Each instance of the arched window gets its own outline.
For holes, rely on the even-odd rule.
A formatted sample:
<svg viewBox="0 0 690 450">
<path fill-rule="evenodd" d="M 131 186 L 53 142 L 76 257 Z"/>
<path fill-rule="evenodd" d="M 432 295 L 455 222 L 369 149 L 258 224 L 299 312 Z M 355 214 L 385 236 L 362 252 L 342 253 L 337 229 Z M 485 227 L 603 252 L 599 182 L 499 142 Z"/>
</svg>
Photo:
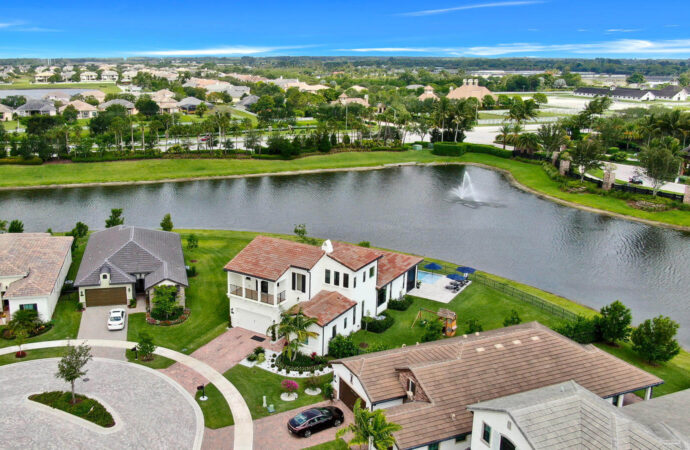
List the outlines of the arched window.
<svg viewBox="0 0 690 450">
<path fill-rule="evenodd" d="M 515 444 L 505 436 L 501 436 L 499 449 L 502 450 L 515 450 L 516 448 Z"/>
</svg>

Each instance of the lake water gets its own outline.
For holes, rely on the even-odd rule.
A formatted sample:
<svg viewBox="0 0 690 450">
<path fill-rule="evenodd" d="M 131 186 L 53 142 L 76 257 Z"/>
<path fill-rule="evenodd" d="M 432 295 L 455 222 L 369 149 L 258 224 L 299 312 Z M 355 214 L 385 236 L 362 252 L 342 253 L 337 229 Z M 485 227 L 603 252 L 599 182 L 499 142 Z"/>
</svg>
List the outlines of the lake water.
<svg viewBox="0 0 690 450">
<path fill-rule="evenodd" d="M 542 288 L 596 308 L 618 299 L 632 308 L 635 322 L 661 314 L 668 315 L 681 324 L 678 340 L 690 348 L 690 234 L 607 217 L 558 205 L 514 188 L 499 173 L 474 167 L 439 166 L 435 167 L 401 167 L 375 171 L 330 173 L 294 176 L 275 176 L 114 187 L 98 187 L 0 192 L 0 218 L 23 220 L 27 231 L 63 230 L 72 228 L 78 219 L 95 228 L 102 228 L 111 208 L 123 208 L 127 224 L 157 228 L 164 213 L 171 213 L 176 227 L 251 230 L 291 234 L 295 224 L 305 223 L 310 235 L 353 242 L 368 240 L 373 245 L 415 253 L 471 266 Z M 466 171 L 470 176 L 474 201 L 461 200 L 457 195 L 468 192 L 468 185 L 462 181 Z"/>
<path fill-rule="evenodd" d="M 96 89 L 80 88 L 69 88 L 61 89 L 58 84 L 54 89 L 8 89 L 6 90 L 0 89 L 0 98 L 4 98 L 10 96 L 22 96 L 34 99 L 42 99 L 47 94 L 55 92 L 63 92 L 71 97 L 84 91 Z"/>
</svg>

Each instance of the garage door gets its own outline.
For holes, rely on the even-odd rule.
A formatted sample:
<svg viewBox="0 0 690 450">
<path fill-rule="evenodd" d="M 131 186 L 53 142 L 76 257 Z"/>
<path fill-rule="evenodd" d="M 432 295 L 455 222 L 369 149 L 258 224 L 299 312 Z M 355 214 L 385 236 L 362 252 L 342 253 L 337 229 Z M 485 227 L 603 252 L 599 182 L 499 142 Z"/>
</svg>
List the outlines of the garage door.
<svg viewBox="0 0 690 450">
<path fill-rule="evenodd" d="M 341 377 L 339 384 L 339 398 L 346 406 L 352 410 L 357 399 L 361 398 L 348 384 L 344 382 Z M 364 399 L 360 403 L 361 406 L 365 406 Z"/>
<path fill-rule="evenodd" d="M 86 306 L 122 305 L 127 303 L 126 288 L 124 287 L 120 287 L 116 288 L 90 289 L 86 290 Z"/>
</svg>

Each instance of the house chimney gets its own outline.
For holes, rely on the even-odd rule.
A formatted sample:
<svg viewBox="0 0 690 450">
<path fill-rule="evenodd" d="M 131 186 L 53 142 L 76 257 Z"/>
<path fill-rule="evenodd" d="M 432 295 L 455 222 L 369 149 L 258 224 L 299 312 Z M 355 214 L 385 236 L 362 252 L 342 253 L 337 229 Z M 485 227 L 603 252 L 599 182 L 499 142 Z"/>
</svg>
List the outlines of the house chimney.
<svg viewBox="0 0 690 450">
<path fill-rule="evenodd" d="M 330 240 L 325 240 L 320 248 L 327 254 L 329 254 L 333 252 L 333 248 L 332 244 Z"/>
</svg>

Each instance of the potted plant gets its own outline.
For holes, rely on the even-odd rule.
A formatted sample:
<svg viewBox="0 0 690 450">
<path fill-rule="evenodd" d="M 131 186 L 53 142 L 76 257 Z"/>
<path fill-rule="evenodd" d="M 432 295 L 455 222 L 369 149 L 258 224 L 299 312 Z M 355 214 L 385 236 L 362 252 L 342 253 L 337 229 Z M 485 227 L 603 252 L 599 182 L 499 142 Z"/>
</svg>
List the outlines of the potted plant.
<svg viewBox="0 0 690 450">
<path fill-rule="evenodd" d="M 281 400 L 286 401 L 295 401 L 298 397 L 297 390 L 299 389 L 299 385 L 295 380 L 285 379 L 281 382 L 281 386 L 284 391 L 281 395 Z"/>
</svg>

